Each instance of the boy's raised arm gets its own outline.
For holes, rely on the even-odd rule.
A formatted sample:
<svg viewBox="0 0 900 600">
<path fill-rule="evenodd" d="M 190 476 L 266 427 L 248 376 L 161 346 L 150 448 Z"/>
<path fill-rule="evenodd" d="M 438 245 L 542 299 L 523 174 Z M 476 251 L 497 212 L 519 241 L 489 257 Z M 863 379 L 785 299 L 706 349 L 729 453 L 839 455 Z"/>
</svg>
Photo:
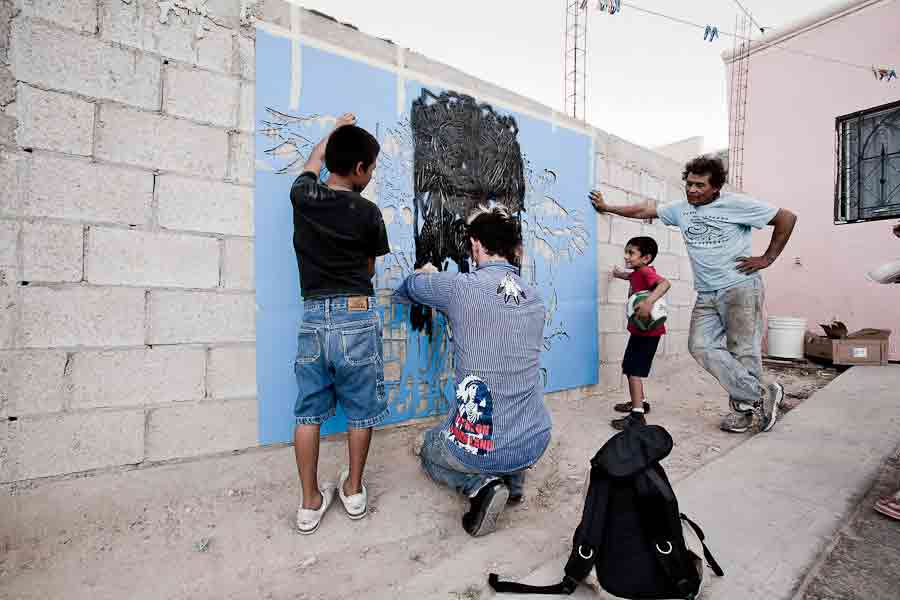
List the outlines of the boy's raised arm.
<svg viewBox="0 0 900 600">
<path fill-rule="evenodd" d="M 303 172 L 312 172 L 318 176 L 322 169 L 324 162 L 326 146 L 331 134 L 337 129 L 345 125 L 355 125 L 357 121 L 356 115 L 350 113 L 345 113 L 338 118 L 333 129 L 319 141 L 310 153 L 303 167 Z"/>
</svg>

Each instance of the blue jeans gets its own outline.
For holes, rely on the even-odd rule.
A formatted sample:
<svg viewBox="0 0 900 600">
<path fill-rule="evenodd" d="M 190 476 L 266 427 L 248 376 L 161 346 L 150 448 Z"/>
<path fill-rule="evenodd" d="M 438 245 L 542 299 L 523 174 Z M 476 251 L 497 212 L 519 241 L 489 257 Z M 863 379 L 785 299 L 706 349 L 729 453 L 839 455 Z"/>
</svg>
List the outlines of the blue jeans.
<svg viewBox="0 0 900 600">
<path fill-rule="evenodd" d="M 383 334 L 382 319 L 375 297 L 368 298 L 368 307 L 348 307 L 348 297 L 305 300 L 303 318 L 299 327 L 295 372 L 298 390 L 294 411 L 297 424 L 319 425 L 335 414 L 338 401 L 344 410 L 349 429 L 361 429 L 372 427 L 382 422 L 388 413 L 383 370 Z"/>
<path fill-rule="evenodd" d="M 763 334 L 763 319 L 764 289 L 762 279 L 758 277 L 722 290 L 710 292 L 699 292 L 691 318 L 689 338 L 689 352 L 706 371 L 713 375 L 729 394 L 731 407 L 735 412 L 748 413 L 759 404 L 765 391 L 762 375 L 761 345 Z"/>
<path fill-rule="evenodd" d="M 442 425 L 425 432 L 420 457 L 424 469 L 435 482 L 444 484 L 470 498 L 475 496 L 486 485 L 492 481 L 502 479 L 509 489 L 511 496 L 521 495 L 523 490 L 525 477 L 524 470 L 507 474 L 485 473 L 468 467 L 462 464 L 450 451 L 447 444 L 446 431 Z"/>
</svg>

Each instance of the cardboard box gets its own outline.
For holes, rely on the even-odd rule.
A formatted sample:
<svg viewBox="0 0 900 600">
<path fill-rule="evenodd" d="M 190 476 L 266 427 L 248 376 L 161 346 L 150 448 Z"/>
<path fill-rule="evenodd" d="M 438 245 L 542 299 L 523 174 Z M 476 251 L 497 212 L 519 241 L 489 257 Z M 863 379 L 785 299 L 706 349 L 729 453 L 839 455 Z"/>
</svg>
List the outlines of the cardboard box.
<svg viewBox="0 0 900 600">
<path fill-rule="evenodd" d="M 887 365 L 889 360 L 889 342 L 891 331 L 887 330 L 864 329 L 850 334 L 845 339 L 832 339 L 807 332 L 805 340 L 805 355 L 812 358 L 823 359 L 831 362 L 835 365 Z"/>
</svg>

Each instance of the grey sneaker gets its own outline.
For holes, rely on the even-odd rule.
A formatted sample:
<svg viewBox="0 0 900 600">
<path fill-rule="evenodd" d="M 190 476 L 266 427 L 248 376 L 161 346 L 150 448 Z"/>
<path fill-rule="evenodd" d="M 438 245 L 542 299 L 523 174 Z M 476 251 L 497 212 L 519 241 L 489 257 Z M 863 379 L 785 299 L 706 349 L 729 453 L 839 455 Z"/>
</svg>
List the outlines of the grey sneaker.
<svg viewBox="0 0 900 600">
<path fill-rule="evenodd" d="M 720 429 L 727 432 L 738 433 L 744 433 L 748 431 L 752 422 L 752 413 L 731 412 L 723 418 L 720 424 Z"/>
<path fill-rule="evenodd" d="M 767 432 L 771 430 L 776 422 L 779 408 L 784 397 L 784 389 L 782 385 L 776 382 L 766 385 L 766 393 L 762 400 L 760 408 L 761 427 L 762 431 Z"/>
</svg>

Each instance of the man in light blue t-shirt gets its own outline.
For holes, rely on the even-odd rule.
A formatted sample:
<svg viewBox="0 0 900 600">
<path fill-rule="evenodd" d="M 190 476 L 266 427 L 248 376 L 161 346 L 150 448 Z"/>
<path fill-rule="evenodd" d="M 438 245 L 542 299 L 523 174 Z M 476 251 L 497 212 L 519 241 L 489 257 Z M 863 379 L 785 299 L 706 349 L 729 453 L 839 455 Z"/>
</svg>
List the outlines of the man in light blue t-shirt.
<svg viewBox="0 0 900 600">
<path fill-rule="evenodd" d="M 676 226 L 681 230 L 693 269 L 697 298 L 690 323 L 689 348 L 692 355 L 729 393 L 732 412 L 722 420 L 722 430 L 739 433 L 749 430 L 754 410 L 760 410 L 761 429 L 768 431 L 774 426 L 784 392 L 781 384 L 762 382 L 761 344 L 763 333 L 764 286 L 759 271 L 770 266 L 781 253 L 790 237 L 797 218 L 793 213 L 743 195 L 720 191 L 727 178 L 722 160 L 709 157 L 698 157 L 687 164 L 683 173 L 687 199 L 657 207 L 637 205 L 612 207 L 606 204 L 599 191 L 590 194 L 594 208 L 599 212 L 639 219 L 659 218 L 665 225 Z M 762 256 L 752 257 L 752 229 L 761 229 L 771 224 L 774 230 L 769 247 Z"/>
</svg>

